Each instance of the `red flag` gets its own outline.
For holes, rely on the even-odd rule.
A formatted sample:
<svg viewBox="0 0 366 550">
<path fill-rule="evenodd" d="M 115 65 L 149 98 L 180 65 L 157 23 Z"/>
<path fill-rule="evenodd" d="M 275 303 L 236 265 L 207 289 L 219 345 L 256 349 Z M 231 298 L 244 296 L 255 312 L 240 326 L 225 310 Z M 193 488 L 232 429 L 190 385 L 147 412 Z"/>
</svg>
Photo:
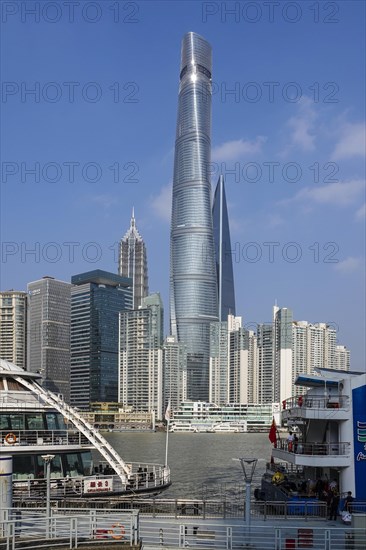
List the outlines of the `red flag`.
<svg viewBox="0 0 366 550">
<path fill-rule="evenodd" d="M 268 437 L 269 437 L 270 442 L 274 444 L 276 447 L 277 435 L 277 429 L 274 417 L 273 418 L 272 424 L 271 426 Z"/>
</svg>

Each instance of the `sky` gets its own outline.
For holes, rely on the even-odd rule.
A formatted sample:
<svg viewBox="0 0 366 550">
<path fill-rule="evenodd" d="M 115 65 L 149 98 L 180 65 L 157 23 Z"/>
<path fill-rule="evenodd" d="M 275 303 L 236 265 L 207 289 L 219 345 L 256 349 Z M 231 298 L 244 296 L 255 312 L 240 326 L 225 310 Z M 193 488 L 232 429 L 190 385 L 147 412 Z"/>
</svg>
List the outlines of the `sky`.
<svg viewBox="0 0 366 550">
<path fill-rule="evenodd" d="M 273 304 L 293 309 L 294 319 L 329 323 L 337 329 L 338 342 L 351 349 L 351 370 L 365 370 L 365 2 L 302 2 L 96 1 L 2 1 L 1 65 L 2 73 L 1 119 L 1 289 L 26 290 L 27 283 L 48 275 L 67 281 L 75 274 L 95 269 L 117 272 L 118 241 L 128 229 L 133 206 L 138 228 L 147 245 L 150 292 L 161 292 L 165 308 L 166 330 L 169 322 L 169 233 L 181 38 L 188 31 L 198 32 L 211 43 L 213 50 L 212 148 L 212 186 L 216 185 L 219 173 L 224 173 L 229 213 L 236 294 L 237 314 L 242 316 L 244 326 L 255 330 L 256 323 L 271 322 Z"/>
</svg>

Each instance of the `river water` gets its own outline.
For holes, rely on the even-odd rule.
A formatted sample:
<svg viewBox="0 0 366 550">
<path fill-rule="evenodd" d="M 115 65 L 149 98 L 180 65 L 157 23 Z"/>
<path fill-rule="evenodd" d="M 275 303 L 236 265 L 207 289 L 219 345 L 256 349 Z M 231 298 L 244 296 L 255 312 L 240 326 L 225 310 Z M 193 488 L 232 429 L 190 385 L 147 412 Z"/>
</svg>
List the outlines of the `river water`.
<svg viewBox="0 0 366 550">
<path fill-rule="evenodd" d="M 234 433 L 230 434 L 198 433 L 169 433 L 168 461 L 171 471 L 172 486 L 162 494 L 167 498 L 218 498 L 225 493 L 231 496 L 242 494 L 243 486 L 243 475 L 240 462 L 232 460 L 240 457 L 259 458 L 253 480 L 253 488 L 260 485 L 260 479 L 271 456 L 271 444 L 266 433 Z M 153 462 L 163 464 L 165 460 L 165 450 L 166 434 L 162 432 L 128 432 L 124 433 L 112 432 L 104 435 L 126 462 Z"/>
</svg>

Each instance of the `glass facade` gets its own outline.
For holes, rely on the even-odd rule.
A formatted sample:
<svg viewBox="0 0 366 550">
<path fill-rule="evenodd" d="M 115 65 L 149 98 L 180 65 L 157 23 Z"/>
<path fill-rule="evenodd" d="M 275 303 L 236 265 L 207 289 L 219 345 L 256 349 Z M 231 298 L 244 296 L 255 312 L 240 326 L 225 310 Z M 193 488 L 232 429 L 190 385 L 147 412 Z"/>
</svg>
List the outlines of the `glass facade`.
<svg viewBox="0 0 366 550">
<path fill-rule="evenodd" d="M 211 204 L 210 164 L 211 132 L 211 75 L 212 55 L 211 46 L 199 35 L 191 32 L 184 35 L 182 43 L 180 80 L 173 183 L 171 231 L 170 306 L 171 334 L 187 346 L 187 398 L 195 400 L 207 400 L 209 391 L 209 360 L 210 322 L 218 320 L 218 302 L 214 250 Z"/>
<path fill-rule="evenodd" d="M 47 389 L 55 393 L 61 393 L 68 403 L 70 398 L 69 388 L 70 366 L 70 291 L 71 287 L 70 283 L 57 280 L 51 277 L 43 277 L 42 279 L 28 284 L 28 316 L 27 339 L 27 369 L 31 372 L 40 372 L 42 376 L 42 385 Z"/>
<path fill-rule="evenodd" d="M 73 276 L 72 280 L 73 286 L 71 290 L 71 369 L 70 380 L 72 405 L 82 409 L 88 409 L 91 402 L 103 401 L 108 402 L 118 401 L 118 316 L 120 311 L 132 308 L 132 283 L 131 279 L 99 270 L 91 272 Z"/>
<path fill-rule="evenodd" d="M 213 217 L 213 226 L 215 250 L 216 274 L 217 278 L 218 294 L 219 317 L 220 321 L 226 321 L 228 314 L 235 315 L 235 303 L 234 282 L 232 261 L 231 244 L 226 198 L 223 176 L 220 176 L 217 185 L 214 196 L 214 200 L 212 213 Z"/>
</svg>

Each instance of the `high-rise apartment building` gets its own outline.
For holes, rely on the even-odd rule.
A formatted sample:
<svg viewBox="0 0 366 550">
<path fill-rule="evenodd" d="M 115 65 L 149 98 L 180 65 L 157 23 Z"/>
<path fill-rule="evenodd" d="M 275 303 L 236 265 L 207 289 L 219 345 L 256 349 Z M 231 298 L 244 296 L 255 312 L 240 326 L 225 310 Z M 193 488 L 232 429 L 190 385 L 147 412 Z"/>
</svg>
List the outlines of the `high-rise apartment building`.
<svg viewBox="0 0 366 550">
<path fill-rule="evenodd" d="M 62 394 L 67 402 L 70 398 L 69 384 L 70 376 L 70 296 L 71 284 L 47 276 L 37 281 L 28 284 L 28 316 L 27 339 L 27 370 L 31 372 L 39 372 L 42 376 L 42 383 L 45 388 L 53 392 Z"/>
<path fill-rule="evenodd" d="M 255 402 L 260 403 L 272 403 L 274 400 L 274 339 L 273 324 L 264 324 L 262 323 L 257 325 L 257 380 Z"/>
<path fill-rule="evenodd" d="M 249 331 L 242 327 L 229 333 L 229 403 L 243 403 L 241 404 L 255 403 L 257 373 L 257 340 L 253 331 Z"/>
<path fill-rule="evenodd" d="M 187 346 L 187 391 L 189 399 L 207 401 L 209 393 L 209 363 L 210 323 L 218 319 L 218 300 L 211 205 L 210 159 L 211 141 L 211 85 L 212 53 L 210 44 L 197 34 L 190 32 L 183 37 L 181 55 L 180 80 L 173 183 L 171 228 L 170 313 L 171 334 Z"/>
<path fill-rule="evenodd" d="M 220 321 L 226 321 L 228 314 L 235 315 L 235 299 L 234 282 L 230 233 L 224 181 L 224 177 L 220 175 L 215 192 L 212 212 L 213 218 L 213 229 L 215 249 L 215 257 L 218 293 L 218 308 Z"/>
<path fill-rule="evenodd" d="M 228 403 L 253 403 L 256 394 L 257 376 L 257 344 L 255 334 L 242 327 L 242 319 L 229 314 L 226 321 L 211 323 L 210 360 L 210 380 L 209 395 L 210 401 L 218 405 L 224 405 Z"/>
<path fill-rule="evenodd" d="M 89 409 L 92 402 L 118 402 L 118 351 L 119 329 L 119 312 L 132 307 L 132 283 L 131 279 L 101 270 L 96 270 L 72 276 L 71 301 L 71 370 L 70 374 L 71 404 L 81 409 Z"/>
<path fill-rule="evenodd" d="M 314 374 L 314 368 L 336 368 L 336 330 L 325 323 L 317 323 L 313 324 L 306 321 L 294 321 L 292 329 L 293 333 L 293 354 L 292 377 L 293 383 L 299 374 Z M 298 388 L 294 388 L 296 394 Z"/>
<path fill-rule="evenodd" d="M 27 292 L 9 290 L 0 292 L 0 357 L 26 370 L 26 363 L 27 351 L 26 347 L 27 313 Z"/>
<path fill-rule="evenodd" d="M 160 296 L 157 292 L 143 299 L 140 308 L 121 312 L 119 316 L 119 382 L 118 386 L 119 400 L 125 407 L 131 407 L 138 412 L 150 412 L 154 411 L 158 420 L 162 419 L 163 415 L 163 306 Z"/>
<path fill-rule="evenodd" d="M 137 228 L 133 208 L 129 229 L 121 240 L 119 250 L 119 275 L 131 278 L 133 282 L 133 299 L 132 308 L 136 309 L 141 306 L 142 299 L 148 295 L 148 272 L 146 246 Z"/>
<path fill-rule="evenodd" d="M 170 401 L 172 411 L 176 411 L 182 402 L 187 400 L 187 356 L 185 344 L 179 343 L 174 336 L 167 336 L 164 342 L 163 349 L 163 410 L 165 411 Z"/>
<path fill-rule="evenodd" d="M 289 397 L 293 394 L 293 368 L 292 364 L 293 344 L 292 332 L 293 318 L 292 311 L 287 308 L 280 308 L 274 305 L 273 312 L 274 349 L 273 352 L 274 391 L 273 402 L 281 402 Z"/>
<path fill-rule="evenodd" d="M 342 345 L 338 345 L 336 346 L 335 355 L 335 369 L 347 371 L 351 370 L 350 369 L 350 351 L 346 348 L 347 347 Z"/>
<path fill-rule="evenodd" d="M 229 399 L 229 333 L 227 321 L 218 321 L 210 324 L 210 354 L 209 377 L 209 402 L 219 405 L 224 405 L 228 403 Z"/>
</svg>

